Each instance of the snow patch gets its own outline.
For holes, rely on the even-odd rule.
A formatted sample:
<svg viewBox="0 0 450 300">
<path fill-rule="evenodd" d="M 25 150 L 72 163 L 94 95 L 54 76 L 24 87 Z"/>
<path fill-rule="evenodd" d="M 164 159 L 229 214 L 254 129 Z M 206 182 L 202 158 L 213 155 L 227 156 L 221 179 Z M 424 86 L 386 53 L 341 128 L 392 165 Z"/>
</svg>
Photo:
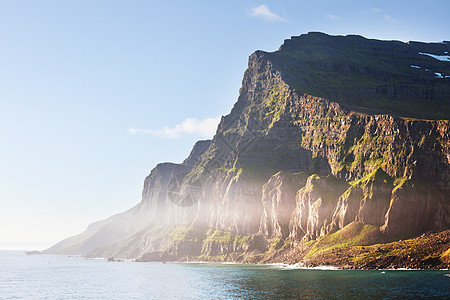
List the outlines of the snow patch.
<svg viewBox="0 0 450 300">
<path fill-rule="evenodd" d="M 441 61 L 445 61 L 449 62 L 450 60 L 450 56 L 448 55 L 438 55 L 427 53 L 419 52 L 420 55 L 424 55 L 429 56 L 436 59 Z"/>
<path fill-rule="evenodd" d="M 421 67 L 420 66 L 412 65 L 409 67 L 420 69 Z"/>
</svg>

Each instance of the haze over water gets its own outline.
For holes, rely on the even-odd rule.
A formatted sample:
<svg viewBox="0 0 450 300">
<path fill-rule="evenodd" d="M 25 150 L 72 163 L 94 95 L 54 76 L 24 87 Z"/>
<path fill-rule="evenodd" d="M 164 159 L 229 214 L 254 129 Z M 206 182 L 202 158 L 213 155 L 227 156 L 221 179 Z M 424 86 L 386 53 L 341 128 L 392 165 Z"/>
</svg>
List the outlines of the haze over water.
<svg viewBox="0 0 450 300">
<path fill-rule="evenodd" d="M 28 256 L 18 251 L 0 251 L 0 299 L 175 299 L 221 299 L 242 298 L 247 299 L 278 298 L 327 299 L 408 299 L 429 298 L 444 299 L 450 297 L 450 271 L 440 271 L 346 270 L 312 270 L 298 269 L 276 266 L 179 263 L 144 263 L 122 262 L 110 263 L 103 260 L 89 260 L 79 257 L 73 257 L 49 255 Z"/>
</svg>

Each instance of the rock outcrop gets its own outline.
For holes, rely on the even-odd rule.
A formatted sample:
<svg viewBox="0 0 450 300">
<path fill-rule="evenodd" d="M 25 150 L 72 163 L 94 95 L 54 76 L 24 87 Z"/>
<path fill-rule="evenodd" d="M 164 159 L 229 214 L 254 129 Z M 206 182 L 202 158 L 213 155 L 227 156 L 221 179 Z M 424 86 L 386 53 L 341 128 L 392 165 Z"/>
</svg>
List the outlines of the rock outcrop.
<svg viewBox="0 0 450 300">
<path fill-rule="evenodd" d="M 192 260 L 261 262 L 285 260 L 288 253 L 298 253 L 298 260 L 311 258 L 323 241 L 336 236 L 345 236 L 347 242 L 327 243 L 330 248 L 373 244 L 418 236 L 424 233 L 450 229 L 450 64 L 447 60 L 450 44 L 369 40 L 359 36 L 330 36 L 320 33 L 309 33 L 285 41 L 279 50 L 271 53 L 258 51 L 251 55 L 238 100 L 228 115 L 223 117 L 212 140 L 198 142 L 187 159 L 181 164 L 162 163 L 155 167 L 145 181 L 142 202 L 130 211 L 91 226 L 85 233 L 62 242 L 47 251 L 52 252 L 155 260 Z"/>
</svg>

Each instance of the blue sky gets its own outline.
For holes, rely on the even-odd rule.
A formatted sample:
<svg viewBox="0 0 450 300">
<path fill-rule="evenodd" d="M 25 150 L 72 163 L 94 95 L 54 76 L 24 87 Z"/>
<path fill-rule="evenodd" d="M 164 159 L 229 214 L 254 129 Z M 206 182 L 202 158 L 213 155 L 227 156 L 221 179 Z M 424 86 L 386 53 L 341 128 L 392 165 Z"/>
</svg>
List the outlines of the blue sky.
<svg viewBox="0 0 450 300">
<path fill-rule="evenodd" d="M 45 248 L 65 237 L 79 233 L 90 223 L 128 209 L 139 202 L 144 178 L 157 163 L 167 161 L 180 162 L 187 156 L 195 140 L 211 137 L 219 117 L 228 113 L 236 100 L 249 55 L 256 50 L 275 51 L 288 37 L 312 31 L 321 31 L 331 34 L 359 34 L 370 38 L 433 41 L 450 40 L 449 1 L 444 1 L 212 1 L 18 1 L 0 1 L 0 139 L 0 248 Z"/>
</svg>

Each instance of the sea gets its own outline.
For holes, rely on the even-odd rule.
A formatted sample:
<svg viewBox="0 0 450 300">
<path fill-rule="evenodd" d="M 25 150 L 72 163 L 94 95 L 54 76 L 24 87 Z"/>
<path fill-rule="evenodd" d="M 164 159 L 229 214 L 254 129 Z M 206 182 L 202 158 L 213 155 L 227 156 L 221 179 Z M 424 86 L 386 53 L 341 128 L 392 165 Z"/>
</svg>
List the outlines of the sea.
<svg viewBox="0 0 450 300">
<path fill-rule="evenodd" d="M 223 264 L 203 263 L 168 263 L 109 262 L 104 259 L 86 259 L 82 257 L 73 257 L 62 255 L 26 255 L 21 251 L 0 251 L 0 299 L 450 299 L 450 271 L 446 270 L 337 270 L 325 267 L 320 269 L 303 269 L 295 266 L 275 265 Z"/>
</svg>

